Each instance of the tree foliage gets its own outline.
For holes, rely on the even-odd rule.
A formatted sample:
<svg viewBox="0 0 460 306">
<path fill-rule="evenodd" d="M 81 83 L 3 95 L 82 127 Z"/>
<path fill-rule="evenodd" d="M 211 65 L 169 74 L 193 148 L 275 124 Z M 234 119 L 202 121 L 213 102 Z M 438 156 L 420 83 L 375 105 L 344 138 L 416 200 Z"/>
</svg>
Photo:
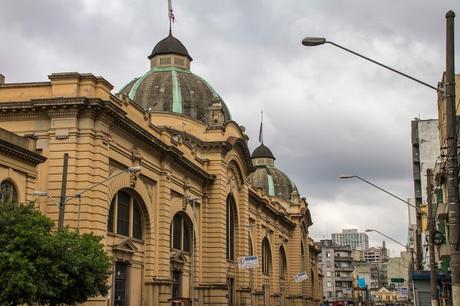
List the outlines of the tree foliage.
<svg viewBox="0 0 460 306">
<path fill-rule="evenodd" d="M 92 297 L 99 295 L 106 295 L 109 287 L 107 281 L 110 274 L 111 261 L 105 252 L 100 238 L 90 234 L 80 234 L 68 229 L 53 231 L 53 222 L 30 204 L 0 203 L 0 305 L 7 305 L 30 304 L 35 303 L 52 305 L 81 303 Z"/>
</svg>

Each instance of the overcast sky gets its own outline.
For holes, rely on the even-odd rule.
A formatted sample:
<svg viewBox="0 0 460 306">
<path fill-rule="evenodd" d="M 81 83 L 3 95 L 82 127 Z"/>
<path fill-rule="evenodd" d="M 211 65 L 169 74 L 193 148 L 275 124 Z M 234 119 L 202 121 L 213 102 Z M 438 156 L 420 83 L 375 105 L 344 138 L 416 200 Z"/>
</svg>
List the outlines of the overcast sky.
<svg viewBox="0 0 460 306">
<path fill-rule="evenodd" d="M 304 36 L 321 36 L 434 85 L 440 80 L 445 64 L 445 14 L 450 8 L 456 12 L 456 45 L 460 51 L 460 0 L 404 0 L 396 1 L 352 0 L 254 0 L 210 1 L 172 0 L 176 22 L 173 27 L 173 34 L 184 43 L 193 58 L 192 71 L 204 78 L 216 89 L 230 109 L 234 120 L 245 127 L 251 139 L 249 145 L 252 151 L 258 144 L 260 109 L 264 110 L 264 143 L 271 148 L 276 158 L 276 166 L 290 176 L 309 203 L 314 224 L 311 228 L 311 236 L 316 239 L 326 238 L 344 228 L 375 228 L 404 243 L 407 239 L 407 208 L 405 204 L 359 181 L 337 179 L 340 174 L 356 174 L 404 198 L 413 197 L 410 122 L 415 117 L 425 119 L 437 117 L 436 92 L 330 45 L 308 48 L 300 45 Z M 144 74 L 149 68 L 148 56 L 156 43 L 168 34 L 167 0 L 71 0 L 0 0 L 0 73 L 5 74 L 7 82 L 45 81 L 50 73 L 67 71 L 90 72 L 104 77 L 115 86 L 115 91 L 135 77 Z M 383 237 L 370 233 L 371 246 L 381 244 Z M 402 248 L 387 240 L 392 257 Z M 460 71 L 460 56 L 456 52 L 456 73 Z"/>
</svg>

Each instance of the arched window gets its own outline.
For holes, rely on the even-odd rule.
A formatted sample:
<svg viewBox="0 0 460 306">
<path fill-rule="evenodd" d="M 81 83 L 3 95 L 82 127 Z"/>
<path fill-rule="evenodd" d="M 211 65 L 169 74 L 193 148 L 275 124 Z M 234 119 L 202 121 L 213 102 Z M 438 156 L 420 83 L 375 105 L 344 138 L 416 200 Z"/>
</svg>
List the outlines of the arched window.
<svg viewBox="0 0 460 306">
<path fill-rule="evenodd" d="M 128 192 L 122 190 L 117 192 L 112 201 L 109 212 L 108 223 L 108 232 L 114 233 L 142 240 L 143 231 L 142 230 L 142 214 L 138 200 Z"/>
<path fill-rule="evenodd" d="M 285 251 L 283 246 L 281 246 L 279 252 L 279 270 L 280 276 L 279 274 L 280 279 L 284 279 L 286 278 L 287 270 L 287 263 Z"/>
<path fill-rule="evenodd" d="M 311 269 L 311 279 L 310 283 L 311 289 L 312 294 L 315 295 L 315 275 L 313 269 Z"/>
<path fill-rule="evenodd" d="M 301 242 L 301 266 L 302 272 L 305 268 L 305 266 L 304 249 L 303 242 Z"/>
<path fill-rule="evenodd" d="M 271 255 L 270 246 L 267 238 L 264 238 L 262 242 L 262 262 L 263 274 L 268 275 L 269 275 L 270 271 L 271 263 Z"/>
<path fill-rule="evenodd" d="M 190 220 L 186 214 L 179 212 L 174 215 L 173 220 L 171 224 L 171 248 L 188 252 L 192 251 L 191 250 L 192 230 L 192 225 Z"/>
<path fill-rule="evenodd" d="M 227 260 L 233 260 L 235 251 L 234 250 L 234 244 L 235 228 L 235 201 L 232 194 L 231 194 L 227 197 L 227 201 L 226 224 L 226 235 L 227 249 L 226 256 Z"/>
<path fill-rule="evenodd" d="M 17 202 L 18 198 L 16 189 L 13 183 L 9 180 L 3 180 L 0 184 L 0 203 L 7 202 Z"/>
</svg>

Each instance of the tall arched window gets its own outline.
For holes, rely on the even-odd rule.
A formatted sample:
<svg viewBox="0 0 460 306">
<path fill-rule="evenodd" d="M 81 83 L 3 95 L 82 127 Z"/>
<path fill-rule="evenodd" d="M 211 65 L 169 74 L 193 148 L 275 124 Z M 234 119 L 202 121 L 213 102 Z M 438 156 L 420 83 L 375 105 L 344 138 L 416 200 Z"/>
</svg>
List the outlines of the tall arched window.
<svg viewBox="0 0 460 306">
<path fill-rule="evenodd" d="M 302 272 L 305 268 L 305 266 L 304 249 L 303 242 L 301 242 L 301 266 Z"/>
<path fill-rule="evenodd" d="M 142 228 L 142 212 L 138 200 L 129 192 L 122 190 L 117 192 L 112 201 L 109 212 L 108 223 L 108 232 L 114 233 L 142 240 L 143 231 Z"/>
<path fill-rule="evenodd" d="M 3 180 L 0 184 L 0 203 L 7 202 L 17 202 L 18 198 L 16 189 L 13 183 L 9 180 Z"/>
<path fill-rule="evenodd" d="M 190 220 L 186 214 L 179 212 L 174 215 L 171 225 L 171 248 L 188 252 L 192 251 L 191 250 L 192 230 L 192 225 Z"/>
<path fill-rule="evenodd" d="M 233 260 L 235 251 L 234 250 L 235 240 L 234 242 L 235 232 L 235 222 L 236 210 L 235 205 L 236 207 L 235 201 L 232 194 L 230 194 L 227 198 L 227 202 L 226 223 L 226 236 L 227 248 L 226 256 L 227 260 Z"/>
<path fill-rule="evenodd" d="M 283 246 L 281 246 L 279 250 L 279 270 L 280 276 L 279 274 L 280 279 L 284 279 L 286 278 L 287 270 L 287 263 L 285 251 Z"/>
<path fill-rule="evenodd" d="M 268 275 L 269 275 L 270 271 L 271 263 L 271 254 L 269 242 L 267 238 L 264 238 L 262 242 L 262 262 L 263 274 Z"/>
</svg>

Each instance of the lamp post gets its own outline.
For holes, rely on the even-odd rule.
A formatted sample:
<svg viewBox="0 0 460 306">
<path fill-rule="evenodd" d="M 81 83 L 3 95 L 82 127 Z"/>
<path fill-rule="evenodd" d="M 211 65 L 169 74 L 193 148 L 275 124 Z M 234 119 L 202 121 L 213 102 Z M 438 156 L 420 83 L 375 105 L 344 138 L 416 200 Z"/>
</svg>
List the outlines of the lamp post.
<svg viewBox="0 0 460 306">
<path fill-rule="evenodd" d="M 365 229 L 365 232 L 375 232 L 383 236 L 401 246 L 405 248 L 407 252 L 410 252 L 411 256 L 411 262 L 410 267 L 408 270 L 408 284 L 412 283 L 412 278 L 411 274 L 412 270 L 414 267 L 414 252 L 413 248 L 408 248 L 408 246 L 403 244 L 391 237 L 377 230 L 373 229 Z"/>
<path fill-rule="evenodd" d="M 71 200 L 75 198 L 79 199 L 77 218 L 77 232 L 80 228 L 80 218 L 81 196 L 82 194 L 93 189 L 98 186 L 126 172 L 131 173 L 136 173 L 140 171 L 142 167 L 136 166 L 133 167 L 130 167 L 120 171 L 117 173 L 95 184 L 90 187 L 78 192 L 74 196 L 66 197 L 62 201 L 62 198 L 59 203 L 46 192 L 44 191 L 34 191 L 33 194 L 35 196 L 45 196 L 52 200 L 59 208 L 61 213 L 63 210 L 63 206 Z M 59 213 L 58 229 L 62 229 L 64 224 L 64 214 Z"/>
<path fill-rule="evenodd" d="M 418 207 L 396 195 L 369 181 L 359 176 L 355 175 L 342 175 L 338 178 L 343 179 L 351 179 L 355 178 L 360 180 L 374 187 L 395 198 L 409 206 L 416 208 L 417 216 L 416 251 L 416 262 L 417 270 L 422 270 L 422 264 L 423 256 L 422 252 L 421 233 L 422 232 L 421 227 L 421 215 L 425 213 Z"/>
<path fill-rule="evenodd" d="M 327 43 L 353 54 L 421 84 L 437 91 L 444 93 L 446 106 L 445 123 L 446 121 L 446 146 L 447 152 L 446 169 L 449 222 L 448 231 L 449 235 L 450 257 L 450 264 L 452 279 L 452 294 L 453 306 L 460 306 L 460 206 L 458 186 L 457 141 L 456 121 L 455 84 L 454 37 L 454 23 L 455 13 L 451 10 L 446 13 L 446 62 L 445 89 L 438 88 L 367 57 L 356 52 L 320 37 L 307 37 L 302 40 L 303 46 L 315 46 L 322 45 Z M 419 214 L 417 214 L 417 223 L 419 220 Z M 417 240 L 421 239 L 418 234 Z"/>
<path fill-rule="evenodd" d="M 187 200 L 192 202 L 192 219 L 193 217 L 192 224 L 192 244 L 191 265 L 191 306 L 195 306 L 195 230 L 196 216 L 196 212 L 195 208 L 196 200 L 199 200 L 199 198 L 187 198 Z"/>
<path fill-rule="evenodd" d="M 374 232 L 378 233 L 383 236 L 394 242 L 399 245 L 405 248 L 406 249 L 408 249 L 407 245 L 405 245 L 391 237 L 377 230 L 373 229 L 365 229 L 365 232 Z"/>
</svg>

